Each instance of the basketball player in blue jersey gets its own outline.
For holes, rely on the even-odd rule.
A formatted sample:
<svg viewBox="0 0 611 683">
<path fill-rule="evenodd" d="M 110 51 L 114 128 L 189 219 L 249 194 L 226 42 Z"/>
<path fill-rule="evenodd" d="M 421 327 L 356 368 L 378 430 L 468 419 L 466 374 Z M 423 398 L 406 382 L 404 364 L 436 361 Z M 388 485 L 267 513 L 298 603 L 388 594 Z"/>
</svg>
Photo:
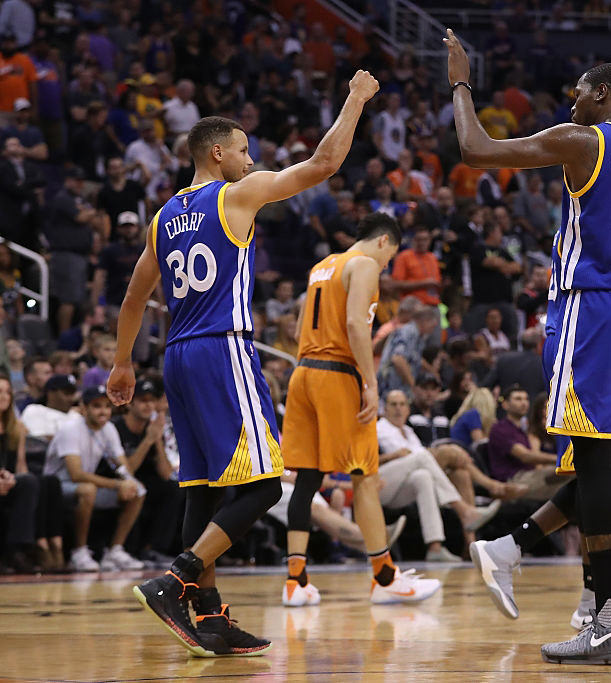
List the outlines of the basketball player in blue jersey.
<svg viewBox="0 0 611 683">
<path fill-rule="evenodd" d="M 513 581 L 513 571 L 519 567 L 523 553 L 528 552 L 544 537 L 570 523 L 581 523 L 576 479 L 572 480 L 555 493 L 552 498 L 509 534 L 492 541 L 480 540 L 470 544 L 470 554 L 496 606 L 503 615 L 513 619 L 518 619 L 519 611 L 514 598 Z M 564 303 L 567 293 L 560 289 L 560 270 L 561 262 L 560 231 L 554 237 L 552 256 L 552 268 L 548 296 L 548 305 L 545 329 L 546 339 L 543 351 L 543 364 L 548 384 L 551 382 L 562 322 L 558 315 L 564 308 Z M 592 620 L 589 610 L 595 608 L 592 576 L 585 540 L 582 532 L 582 553 L 583 589 L 579 604 L 571 616 L 570 625 L 579 631 Z M 572 463 L 573 450 L 570 437 L 559 434 L 556 438 L 557 450 L 557 474 L 574 474 Z"/>
<path fill-rule="evenodd" d="M 246 134 L 238 122 L 218 117 L 203 118 L 189 131 L 188 143 L 196 168 L 192 186 L 182 190 L 162 207 L 149 227 L 145 249 L 137 264 L 119 314 L 117 352 L 106 390 L 115 406 L 130 402 L 136 382 L 130 357 L 147 301 L 160 277 L 171 318 L 165 358 L 164 381 L 180 454 L 180 485 L 186 487 L 186 508 L 183 532 L 184 551 L 165 575 L 133 588 L 137 597 L 194 656 L 231 655 L 253 656 L 268 651 L 272 643 L 248 634 L 230 620 L 227 605 L 222 605 L 215 583 L 215 560 L 252 526 L 281 496 L 280 476 L 283 469 L 272 402 L 253 343 L 251 301 L 254 279 L 254 218 L 264 204 L 284 200 L 326 179 L 338 170 L 350 148 L 356 126 L 365 104 L 380 88 L 370 73 L 359 70 L 350 82 L 350 92 L 338 118 L 310 159 L 279 172 L 248 172 L 252 165 Z M 236 486 L 237 494 L 231 502 L 221 505 L 225 486 Z M 188 613 L 191 601 L 196 615 L 195 626 Z"/>
<path fill-rule="evenodd" d="M 576 472 L 580 515 L 591 565 L 596 601 L 592 622 L 570 641 L 546 644 L 542 648 L 543 660 L 562 663 L 611 664 L 611 507 L 608 500 L 611 489 L 611 367 L 608 350 L 611 326 L 611 214 L 608 207 L 611 190 L 611 64 L 598 65 L 582 75 L 575 88 L 575 101 L 572 111 L 572 123 L 559 125 L 523 139 L 492 140 L 479 124 L 471 97 L 469 60 L 457 38 L 449 28 L 445 40 L 448 51 L 448 76 L 453 92 L 454 116 L 463 160 L 475 168 L 535 168 L 563 164 L 565 177 L 560 247 L 561 251 L 559 281 L 561 292 L 557 337 L 548 404 L 547 428 L 550 433 L 570 436 L 573 446 L 573 464 Z"/>
</svg>

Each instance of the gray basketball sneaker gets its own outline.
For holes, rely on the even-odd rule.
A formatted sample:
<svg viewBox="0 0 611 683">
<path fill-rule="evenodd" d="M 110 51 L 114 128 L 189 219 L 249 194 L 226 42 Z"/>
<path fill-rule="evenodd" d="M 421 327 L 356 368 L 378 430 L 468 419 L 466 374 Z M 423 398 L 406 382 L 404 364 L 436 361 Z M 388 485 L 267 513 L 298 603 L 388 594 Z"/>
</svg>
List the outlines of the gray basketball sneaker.
<svg viewBox="0 0 611 683">
<path fill-rule="evenodd" d="M 519 611 L 514 599 L 512 572 L 519 566 L 521 558 L 521 551 L 510 534 L 493 541 L 477 541 L 470 544 L 469 550 L 471 558 L 481 575 L 483 580 L 486 585 L 496 606 L 503 615 L 512 619 L 518 619 Z"/>
<path fill-rule="evenodd" d="M 559 663 L 595 665 L 611 665 L 611 627 L 603 626 L 600 622 L 595 610 L 591 610 L 592 620 L 580 633 L 570 640 L 562 642 L 545 644 L 541 648 L 542 659 L 547 662 Z M 604 610 L 611 601 L 607 601 Z"/>
</svg>

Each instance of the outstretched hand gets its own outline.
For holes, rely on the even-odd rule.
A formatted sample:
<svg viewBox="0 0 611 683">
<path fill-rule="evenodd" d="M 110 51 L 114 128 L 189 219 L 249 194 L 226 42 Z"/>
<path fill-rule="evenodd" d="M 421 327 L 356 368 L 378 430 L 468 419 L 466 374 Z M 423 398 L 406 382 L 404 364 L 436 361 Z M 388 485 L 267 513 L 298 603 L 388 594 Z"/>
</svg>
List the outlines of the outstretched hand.
<svg viewBox="0 0 611 683">
<path fill-rule="evenodd" d="M 447 29 L 447 37 L 443 39 L 448 49 L 448 79 L 451 86 L 458 81 L 469 82 L 470 70 L 469 59 L 462 45 L 451 29 Z"/>
</svg>

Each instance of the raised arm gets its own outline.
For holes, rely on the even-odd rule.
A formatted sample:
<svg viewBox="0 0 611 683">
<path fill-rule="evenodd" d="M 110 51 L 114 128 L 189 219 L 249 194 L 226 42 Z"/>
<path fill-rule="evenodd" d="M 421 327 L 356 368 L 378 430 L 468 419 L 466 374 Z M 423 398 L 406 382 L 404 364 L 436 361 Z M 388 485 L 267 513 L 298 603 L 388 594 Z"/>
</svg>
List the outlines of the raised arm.
<svg viewBox="0 0 611 683">
<path fill-rule="evenodd" d="M 563 124 L 547 129 L 529 137 L 503 140 L 491 139 L 481 125 L 475 112 L 470 90 L 462 85 L 454 88 L 453 97 L 455 123 L 463 161 L 473 168 L 536 168 L 557 165 L 566 165 L 571 180 L 577 185 L 572 189 L 580 189 L 587 181 L 595 167 L 598 154 L 598 137 L 596 131 L 590 127 L 573 124 Z M 458 82 L 468 82 L 470 73 L 468 56 L 451 29 L 447 29 L 447 37 L 443 39 L 448 49 L 448 78 L 451 86 Z"/>
<path fill-rule="evenodd" d="M 350 82 L 350 92 L 337 119 L 319 144 L 313 156 L 308 160 L 289 167 L 279 172 L 263 171 L 255 172 L 228 187 L 226 194 L 227 209 L 231 210 L 237 206 L 252 213 L 252 217 L 266 203 L 284 200 L 321 182 L 335 173 L 339 168 L 350 150 L 356 126 L 366 102 L 380 89 L 377 80 L 366 71 L 359 70 Z"/>
<path fill-rule="evenodd" d="M 151 226 L 149 226 L 145 248 L 136 265 L 120 310 L 118 321 L 117 344 L 113 368 L 107 383 L 107 393 L 113 405 L 122 405 L 130 402 L 132 397 L 135 384 L 135 377 L 131 359 L 134 342 L 140 329 L 146 304 L 159 280 L 160 276 L 158 264 L 153 247 Z"/>
</svg>

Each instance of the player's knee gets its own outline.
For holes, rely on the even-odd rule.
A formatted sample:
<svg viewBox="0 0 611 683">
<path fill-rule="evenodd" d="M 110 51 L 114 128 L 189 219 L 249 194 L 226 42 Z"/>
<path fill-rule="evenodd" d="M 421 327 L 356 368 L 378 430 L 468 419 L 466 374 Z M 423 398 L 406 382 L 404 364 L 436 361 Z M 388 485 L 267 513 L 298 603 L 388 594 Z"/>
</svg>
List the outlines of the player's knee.
<svg viewBox="0 0 611 683">
<path fill-rule="evenodd" d="M 274 477 L 263 481 L 265 482 L 264 493 L 267 506 L 266 510 L 269 509 L 275 505 L 280 501 L 282 494 L 282 490 L 280 477 Z"/>
</svg>

